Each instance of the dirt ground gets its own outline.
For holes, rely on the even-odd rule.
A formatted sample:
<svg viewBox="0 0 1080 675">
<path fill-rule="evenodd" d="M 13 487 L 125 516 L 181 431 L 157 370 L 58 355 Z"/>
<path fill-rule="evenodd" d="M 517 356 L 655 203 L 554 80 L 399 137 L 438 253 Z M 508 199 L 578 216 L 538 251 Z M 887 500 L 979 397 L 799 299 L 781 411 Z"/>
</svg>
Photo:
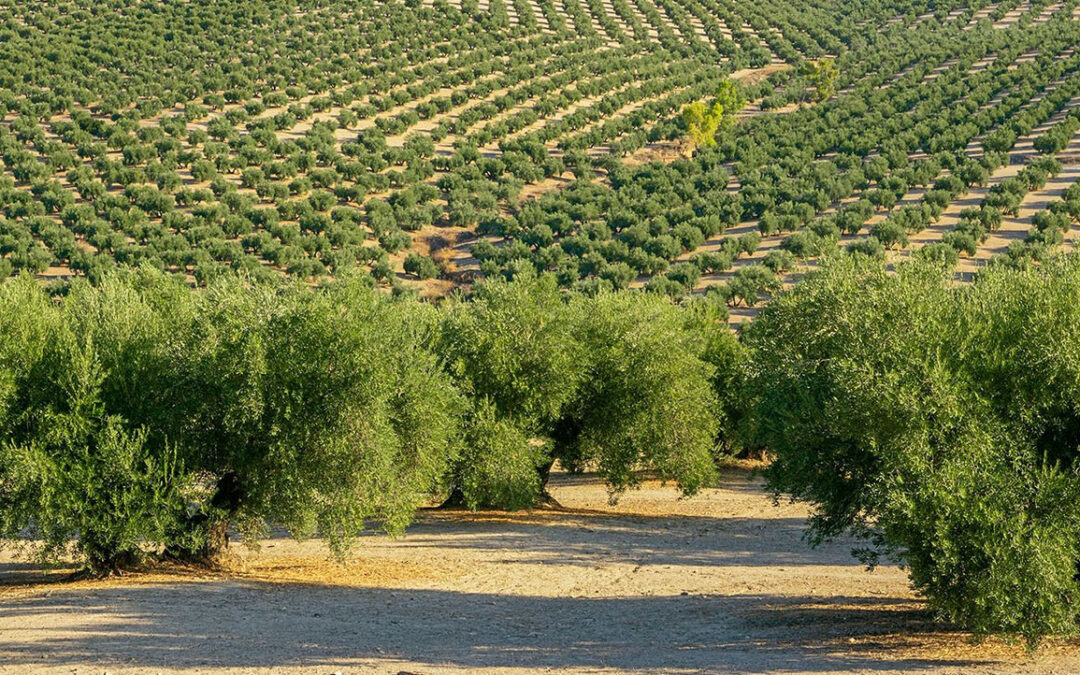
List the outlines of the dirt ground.
<svg viewBox="0 0 1080 675">
<path fill-rule="evenodd" d="M 0 558 L 0 673 L 464 673 L 564 672 L 569 673 L 1070 673 L 1080 671 L 1080 649 L 1053 643 L 1033 654 L 999 641 L 974 643 L 968 635 L 937 625 L 908 587 L 904 572 L 888 565 L 869 573 L 849 555 L 850 541 L 811 550 L 800 538 L 806 511 L 798 505 L 774 506 L 750 472 L 727 471 L 719 488 L 682 500 L 672 488 L 650 483 L 610 507 L 604 489 L 593 478 L 558 476 L 553 493 L 566 510 L 515 514 L 426 511 L 403 539 L 370 533 L 344 566 L 331 561 L 321 542 L 272 538 L 256 552 L 238 550 L 230 571 L 167 570 L 102 581 L 60 582 L 58 573 L 47 579 L 5 551 Z"/>
</svg>

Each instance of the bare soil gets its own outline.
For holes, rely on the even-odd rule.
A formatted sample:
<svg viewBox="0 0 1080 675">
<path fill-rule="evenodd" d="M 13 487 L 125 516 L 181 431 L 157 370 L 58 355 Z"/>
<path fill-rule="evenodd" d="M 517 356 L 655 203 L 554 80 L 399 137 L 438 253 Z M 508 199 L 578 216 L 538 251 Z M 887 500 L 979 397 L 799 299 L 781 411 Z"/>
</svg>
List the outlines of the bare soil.
<svg viewBox="0 0 1080 675">
<path fill-rule="evenodd" d="M 795 504 L 774 505 L 752 473 L 742 469 L 727 471 L 719 487 L 682 500 L 672 488 L 650 482 L 612 506 L 604 489 L 593 477 L 557 476 L 553 494 L 565 508 L 513 514 L 426 510 L 403 539 L 371 532 L 344 565 L 331 560 L 323 542 L 270 538 L 256 552 L 237 547 L 231 563 L 217 572 L 177 568 L 101 581 L 62 582 L 59 573 L 47 577 L 6 553 L 0 559 L 0 673 L 534 673 L 1067 673 L 1080 671 L 1080 651 L 1065 643 L 1050 643 L 1033 654 L 1001 641 L 973 642 L 969 635 L 935 623 L 898 568 L 884 565 L 869 573 L 849 555 L 850 541 L 811 549 L 800 538 L 807 510 Z"/>
</svg>

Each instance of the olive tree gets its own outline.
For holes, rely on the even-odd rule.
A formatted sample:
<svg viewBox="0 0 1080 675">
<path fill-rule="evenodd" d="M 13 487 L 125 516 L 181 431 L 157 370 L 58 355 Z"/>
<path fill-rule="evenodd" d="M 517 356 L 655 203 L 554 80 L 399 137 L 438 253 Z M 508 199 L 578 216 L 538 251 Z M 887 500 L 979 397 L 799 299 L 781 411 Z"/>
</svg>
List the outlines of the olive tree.
<svg viewBox="0 0 1080 675">
<path fill-rule="evenodd" d="M 252 537 L 261 533 L 266 522 L 281 524 L 298 536 L 320 533 L 340 555 L 370 518 L 379 519 L 389 531 L 400 531 L 445 472 L 458 437 L 461 397 L 429 347 L 438 323 L 431 307 L 410 301 L 393 302 L 359 279 L 345 278 L 315 293 L 299 285 L 247 287 L 231 279 L 199 295 L 200 309 L 186 360 L 184 399 L 176 408 L 188 411 L 176 426 L 190 465 L 214 476 L 213 492 L 199 521 L 215 548 L 230 522 Z"/>
<path fill-rule="evenodd" d="M 548 474 L 556 461 L 571 471 L 597 470 L 615 494 L 638 483 L 642 470 L 673 480 L 689 494 L 711 479 L 718 410 L 713 389 L 714 368 L 704 359 L 710 342 L 690 327 L 704 328 L 705 322 L 689 322 L 686 311 L 661 297 L 627 291 L 575 297 L 559 291 L 554 276 L 521 273 L 512 281 L 491 279 L 478 286 L 473 300 L 451 305 L 444 323 L 442 348 L 447 365 L 474 401 L 464 450 L 450 480 L 457 492 L 450 502 L 507 507 L 531 506 L 542 501 Z M 722 330 L 713 323 L 707 330 Z"/>
<path fill-rule="evenodd" d="M 475 471 L 499 470 L 527 482 L 532 487 L 518 486 L 515 494 L 532 494 L 532 498 L 519 500 L 533 503 L 540 498 L 544 481 L 555 459 L 550 448 L 541 453 L 526 451 L 520 439 L 535 439 L 542 443 L 551 436 L 567 405 L 572 401 L 584 375 L 581 346 L 575 337 L 574 307 L 566 302 L 553 276 L 524 273 L 511 282 L 496 278 L 476 285 L 472 300 L 453 303 L 445 312 L 440 350 L 462 389 L 474 400 L 473 427 L 487 425 L 494 414 L 508 427 L 500 443 L 475 444 L 456 466 L 454 479 L 455 499 L 474 505 L 488 501 L 477 492 L 483 482 L 469 475 Z M 499 460 L 482 458 L 477 454 L 486 449 L 498 453 Z"/>
<path fill-rule="evenodd" d="M 712 387 L 713 367 L 702 358 L 706 344 L 700 335 L 690 331 L 683 310 L 660 295 L 621 292 L 581 299 L 577 334 L 583 348 L 586 372 L 575 398 L 556 427 L 555 451 L 562 464 L 575 471 L 593 465 L 615 494 L 637 484 L 643 470 L 677 483 L 684 493 L 692 494 L 714 478 L 713 445 L 716 438 L 718 402 Z"/>
<path fill-rule="evenodd" d="M 58 305 L 33 281 L 25 277 L 0 285 L 0 400 L 0 423 L 5 440 L 0 447 L 0 539 L 28 542 L 37 558 L 49 563 L 71 553 L 94 573 L 108 573 L 139 563 L 149 549 L 166 544 L 183 516 L 193 483 L 176 447 L 162 433 L 155 434 L 129 414 L 146 403 L 142 394 L 162 382 L 155 376 L 174 343 L 170 325 L 125 284 L 108 282 L 99 290 L 79 282 Z"/>
<path fill-rule="evenodd" d="M 98 289 L 80 281 L 61 302 L 55 302 L 25 278 L 0 285 L 0 419 L 6 439 L 0 450 L 0 539 L 36 539 L 42 557 L 57 557 L 72 544 L 80 559 L 94 572 L 106 572 L 132 564 L 149 552 L 203 560 L 225 546 L 230 525 L 250 537 L 263 533 L 268 524 L 280 524 L 297 536 L 323 534 L 336 554 L 342 554 L 368 519 L 378 519 L 388 531 L 400 531 L 446 473 L 448 463 L 460 445 L 462 398 L 430 346 L 439 332 L 437 311 L 428 305 L 378 294 L 361 278 L 345 278 L 316 291 L 300 284 L 266 285 L 228 276 L 197 292 L 161 273 L 145 271 L 107 276 Z"/>
<path fill-rule="evenodd" d="M 899 265 L 894 275 L 864 257 L 843 257 L 831 261 L 767 307 L 746 334 L 752 354 L 750 394 L 755 399 L 759 436 L 776 458 L 766 473 L 772 490 L 814 504 L 810 540 L 817 543 L 850 530 L 867 540 L 860 557 L 871 564 L 884 554 L 906 564 L 914 586 L 941 616 L 981 632 L 1013 632 L 1033 640 L 1047 633 L 1074 633 L 1077 628 L 1077 566 L 1080 559 L 1080 512 L 1075 507 L 1080 488 L 1076 435 L 1080 427 L 1080 263 L 1073 257 L 1020 271 L 1001 266 L 983 272 L 972 286 L 957 287 L 939 264 L 916 262 Z"/>
</svg>

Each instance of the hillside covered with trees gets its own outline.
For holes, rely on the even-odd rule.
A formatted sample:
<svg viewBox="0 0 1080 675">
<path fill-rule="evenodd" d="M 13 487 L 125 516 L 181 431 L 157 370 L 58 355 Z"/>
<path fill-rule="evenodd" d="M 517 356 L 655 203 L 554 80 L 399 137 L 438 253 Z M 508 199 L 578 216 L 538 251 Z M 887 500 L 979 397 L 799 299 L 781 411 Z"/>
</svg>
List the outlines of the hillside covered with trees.
<svg viewBox="0 0 1080 675">
<path fill-rule="evenodd" d="M 994 258 L 1017 266 L 1044 256 L 1068 237 L 1078 213 L 1076 196 L 1063 191 L 1075 175 L 1080 23 L 1075 2 L 986 4 L 846 1 L 802 4 L 618 1 L 550 3 L 496 0 L 485 4 L 300 2 L 104 4 L 76 2 L 8 3 L 1 47 L 9 67 L 0 83 L 0 153 L 6 170 L 0 180 L 0 273 L 28 271 L 46 280 L 98 279 L 111 267 L 149 265 L 202 285 L 233 270 L 261 280 L 291 276 L 311 281 L 359 268 L 383 286 L 441 296 L 480 277 L 512 276 L 524 267 L 555 273 L 562 287 L 583 289 L 640 287 L 676 297 L 708 290 L 734 307 L 754 305 L 832 247 L 890 259 L 913 253 L 950 262 L 965 274 Z"/>
</svg>

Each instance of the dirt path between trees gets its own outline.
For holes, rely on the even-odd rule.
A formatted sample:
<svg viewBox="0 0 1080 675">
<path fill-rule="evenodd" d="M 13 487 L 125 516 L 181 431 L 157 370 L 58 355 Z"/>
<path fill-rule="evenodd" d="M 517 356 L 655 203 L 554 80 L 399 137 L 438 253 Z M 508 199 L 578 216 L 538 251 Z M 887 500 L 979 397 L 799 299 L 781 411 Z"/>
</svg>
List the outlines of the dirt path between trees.
<svg viewBox="0 0 1080 675">
<path fill-rule="evenodd" d="M 515 514 L 427 511 L 403 539 L 368 534 L 344 566 L 331 561 L 322 542 L 271 538 L 256 552 L 238 551 L 233 572 L 164 571 L 96 582 L 43 583 L 40 574 L 5 552 L 0 559 L 0 673 L 428 673 L 910 673 L 1063 673 L 1080 671 L 1080 650 L 1054 643 L 1033 654 L 997 641 L 975 645 L 966 634 L 937 626 L 908 587 L 905 573 L 890 565 L 869 573 L 849 555 L 850 541 L 811 550 L 800 538 L 806 511 L 796 504 L 775 506 L 746 471 L 729 471 L 719 486 L 691 499 L 679 499 L 672 488 L 650 483 L 610 507 L 604 490 L 594 479 L 559 476 L 553 492 L 567 510 Z"/>
</svg>

